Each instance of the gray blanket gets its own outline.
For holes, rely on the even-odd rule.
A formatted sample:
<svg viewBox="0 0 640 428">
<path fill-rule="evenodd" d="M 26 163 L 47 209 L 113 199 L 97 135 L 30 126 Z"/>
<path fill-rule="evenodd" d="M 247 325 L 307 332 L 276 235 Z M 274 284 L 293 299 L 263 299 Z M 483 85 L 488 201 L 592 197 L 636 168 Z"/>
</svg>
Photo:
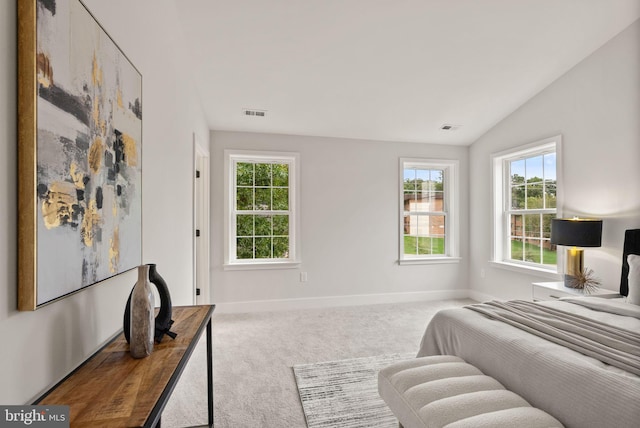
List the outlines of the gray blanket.
<svg viewBox="0 0 640 428">
<path fill-rule="evenodd" d="M 457 308 L 438 312 L 430 322 L 424 334 L 418 356 L 441 355 L 456 355 L 477 367 L 484 373 L 495 378 L 508 389 L 517 393 L 534 406 L 546 411 L 554 416 L 568 428 L 600 428 L 604 427 L 637 428 L 640 420 L 640 377 L 624 370 L 614 367 L 599 360 L 466 308 Z M 574 314 L 597 320 L 612 327 L 618 327 L 633 332 L 640 332 L 640 319 L 630 316 L 623 316 L 603 310 L 596 310 L 563 301 L 540 302 L 540 306 L 556 308 Z"/>
<path fill-rule="evenodd" d="M 471 305 L 467 308 L 514 326 L 548 340 L 634 374 L 640 375 L 640 333 L 617 328 L 584 316 L 574 314 L 552 307 L 543 306 L 532 302 L 515 300 L 506 302 L 494 301 Z"/>
</svg>

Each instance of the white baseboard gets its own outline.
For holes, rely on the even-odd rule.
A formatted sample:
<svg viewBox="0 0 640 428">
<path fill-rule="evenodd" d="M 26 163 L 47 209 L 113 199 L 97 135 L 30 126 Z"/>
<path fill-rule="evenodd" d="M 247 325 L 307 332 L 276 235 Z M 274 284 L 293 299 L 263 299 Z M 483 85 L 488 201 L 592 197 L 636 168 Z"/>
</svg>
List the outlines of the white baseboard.
<svg viewBox="0 0 640 428">
<path fill-rule="evenodd" d="M 474 290 L 468 290 L 469 294 L 469 298 L 475 300 L 479 302 L 484 302 L 494 300 L 499 300 L 499 299 L 491 295 Z"/>
<path fill-rule="evenodd" d="M 273 311 L 309 309 L 374 304 L 414 302 L 419 301 L 427 301 L 470 298 L 470 290 L 466 289 L 456 290 L 412 292 L 357 295 L 335 296 L 306 298 L 271 300 L 216 303 L 216 313 L 239 313 Z"/>
</svg>

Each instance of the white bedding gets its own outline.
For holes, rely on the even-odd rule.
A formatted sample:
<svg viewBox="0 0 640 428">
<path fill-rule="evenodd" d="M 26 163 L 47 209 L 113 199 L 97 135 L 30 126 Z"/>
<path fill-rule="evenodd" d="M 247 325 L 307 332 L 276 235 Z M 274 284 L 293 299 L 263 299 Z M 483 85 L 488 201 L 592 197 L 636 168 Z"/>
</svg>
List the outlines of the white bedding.
<svg viewBox="0 0 640 428">
<path fill-rule="evenodd" d="M 423 338 L 418 356 L 446 354 L 459 356 L 485 373 L 497 379 L 507 388 L 519 394 L 531 404 L 548 412 L 557 418 L 567 427 L 583 428 L 620 427 L 640 427 L 640 377 L 608 365 L 504 323 L 468 309 L 459 308 L 442 311 L 436 314 L 428 326 Z M 626 316 L 608 312 L 613 307 L 613 312 L 636 311 L 632 305 L 622 306 L 614 301 L 598 302 L 605 299 L 587 298 L 596 304 L 592 308 L 566 301 L 539 302 L 543 305 L 554 307 L 635 332 L 640 331 L 640 319 L 634 316 Z"/>
</svg>

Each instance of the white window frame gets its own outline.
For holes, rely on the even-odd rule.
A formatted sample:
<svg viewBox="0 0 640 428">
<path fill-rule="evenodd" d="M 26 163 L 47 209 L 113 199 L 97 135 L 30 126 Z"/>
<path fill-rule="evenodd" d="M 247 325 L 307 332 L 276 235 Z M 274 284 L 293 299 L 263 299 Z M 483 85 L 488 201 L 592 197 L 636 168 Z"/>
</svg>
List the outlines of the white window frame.
<svg viewBox="0 0 640 428">
<path fill-rule="evenodd" d="M 423 264 L 456 263 L 460 262 L 459 251 L 459 160 L 412 158 L 399 158 L 399 165 L 399 248 L 399 265 Z M 417 167 L 427 169 L 443 169 L 443 178 L 444 204 L 443 209 L 445 217 L 445 254 L 431 255 L 423 255 L 407 257 L 404 253 L 404 168 Z"/>
<path fill-rule="evenodd" d="M 490 261 L 494 266 L 510 270 L 533 273 L 554 279 L 558 278 L 558 266 L 562 257 L 558 257 L 558 265 L 544 265 L 540 263 L 513 260 L 508 258 L 510 250 L 509 233 L 510 222 L 508 216 L 510 197 L 508 193 L 510 189 L 510 178 L 508 168 L 509 162 L 521 158 L 527 158 L 554 151 L 556 155 L 556 217 L 561 217 L 563 196 L 562 173 L 562 135 L 555 136 L 492 154 L 491 158 L 493 179 L 492 198 L 493 213 L 492 234 L 492 257 Z"/>
<path fill-rule="evenodd" d="M 301 251 L 300 244 L 300 201 L 300 173 L 299 169 L 300 157 L 299 153 L 289 152 L 253 151 L 244 150 L 225 150 L 224 181 L 225 196 L 224 201 L 225 222 L 224 233 L 224 270 L 276 269 L 297 268 L 300 264 Z M 235 163 L 242 162 L 280 162 L 289 164 L 289 259 L 236 259 L 236 220 L 235 201 L 236 173 Z"/>
</svg>

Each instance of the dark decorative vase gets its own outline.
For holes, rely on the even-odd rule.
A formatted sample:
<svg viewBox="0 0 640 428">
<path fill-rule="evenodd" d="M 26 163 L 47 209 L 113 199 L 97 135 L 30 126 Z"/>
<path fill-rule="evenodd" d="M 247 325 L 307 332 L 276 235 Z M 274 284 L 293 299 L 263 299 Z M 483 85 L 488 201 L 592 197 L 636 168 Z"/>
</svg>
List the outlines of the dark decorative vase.
<svg viewBox="0 0 640 428">
<path fill-rule="evenodd" d="M 148 356 L 153 352 L 154 330 L 154 296 L 148 279 L 149 269 L 149 265 L 143 265 L 138 267 L 138 279 L 130 295 L 130 324 L 129 328 L 130 334 L 130 353 L 135 358 L 143 358 Z"/>
<path fill-rule="evenodd" d="M 149 270 L 149 281 L 155 285 L 160 296 L 161 304 L 158 314 L 155 318 L 155 329 L 154 338 L 157 343 L 161 342 L 165 334 L 172 338 L 176 338 L 176 333 L 169 331 L 174 321 L 171 319 L 172 315 L 172 306 L 171 299 L 168 288 L 165 281 L 158 273 L 156 269 L 156 264 L 148 264 Z M 130 295 L 125 308 L 124 315 L 123 329 L 126 340 L 130 343 L 130 307 L 132 296 Z"/>
</svg>

